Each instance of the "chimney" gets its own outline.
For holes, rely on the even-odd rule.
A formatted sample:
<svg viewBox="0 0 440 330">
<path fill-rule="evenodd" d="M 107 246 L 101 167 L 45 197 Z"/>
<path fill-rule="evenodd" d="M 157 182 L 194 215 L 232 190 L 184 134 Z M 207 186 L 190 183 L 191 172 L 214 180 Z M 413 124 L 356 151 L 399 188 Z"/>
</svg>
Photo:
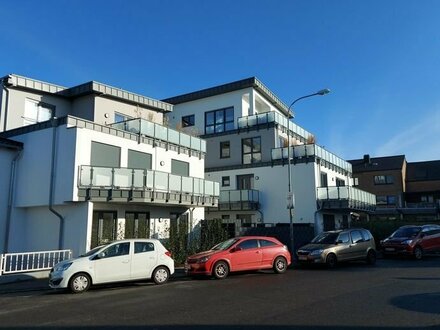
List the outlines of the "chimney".
<svg viewBox="0 0 440 330">
<path fill-rule="evenodd" d="M 371 159 L 369 154 L 365 154 L 363 157 L 364 163 L 366 165 L 371 165 Z"/>
</svg>

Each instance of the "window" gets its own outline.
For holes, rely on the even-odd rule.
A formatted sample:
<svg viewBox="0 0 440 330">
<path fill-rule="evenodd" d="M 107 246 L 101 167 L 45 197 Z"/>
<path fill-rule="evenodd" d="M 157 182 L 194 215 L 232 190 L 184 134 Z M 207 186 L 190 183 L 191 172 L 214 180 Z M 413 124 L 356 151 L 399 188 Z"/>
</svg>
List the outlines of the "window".
<svg viewBox="0 0 440 330">
<path fill-rule="evenodd" d="M 55 106 L 40 102 L 28 99 L 26 99 L 25 104 L 25 109 L 23 119 L 23 124 L 24 126 L 33 124 L 44 121 L 50 120 L 55 110 Z"/>
<path fill-rule="evenodd" d="M 336 186 L 338 186 L 336 187 L 345 186 L 345 180 L 337 178 L 336 179 Z"/>
<path fill-rule="evenodd" d="M 195 124 L 195 116 L 193 113 L 192 115 L 182 116 L 182 123 L 181 121 L 182 127 L 187 127 L 194 126 Z"/>
<path fill-rule="evenodd" d="M 135 245 L 134 252 L 135 254 L 140 253 L 149 252 L 154 251 L 154 244 L 150 242 L 136 242 L 134 243 Z"/>
<path fill-rule="evenodd" d="M 190 163 L 172 159 L 171 162 L 171 173 L 176 175 L 185 176 L 189 177 L 189 164 Z"/>
<path fill-rule="evenodd" d="M 234 108 L 232 107 L 211 111 L 205 113 L 205 134 L 209 134 L 220 133 L 225 131 L 229 131 L 234 129 Z"/>
<path fill-rule="evenodd" d="M 122 122 L 132 119 L 134 118 L 131 117 L 123 114 L 117 113 L 115 111 L 114 117 L 114 121 L 115 123 Z"/>
<path fill-rule="evenodd" d="M 271 241 L 267 240 L 260 240 L 260 245 L 261 247 L 265 247 L 276 246 L 277 244 Z"/>
<path fill-rule="evenodd" d="M 369 241 L 373 238 L 370 232 L 366 230 L 361 230 L 361 233 L 364 241 Z"/>
<path fill-rule="evenodd" d="M 349 243 L 350 238 L 348 233 L 346 232 L 342 232 L 344 233 L 339 234 L 338 238 L 338 242 L 345 243 Z"/>
<path fill-rule="evenodd" d="M 328 185 L 327 173 L 323 172 L 322 171 L 320 176 L 321 180 L 321 187 L 327 187 Z"/>
<path fill-rule="evenodd" d="M 359 178 L 355 177 L 353 179 L 353 186 L 359 186 Z"/>
<path fill-rule="evenodd" d="M 220 142 L 220 158 L 230 158 L 230 141 L 223 141 L 225 142 Z"/>
<path fill-rule="evenodd" d="M 149 213 L 133 212 L 126 212 L 125 219 L 125 238 L 150 238 L 150 220 Z"/>
<path fill-rule="evenodd" d="M 247 175 L 237 175 L 237 190 L 247 190 L 254 189 L 254 176 L 253 174 L 249 174 Z"/>
<path fill-rule="evenodd" d="M 107 258 L 128 255 L 130 250 L 130 244 L 131 243 L 127 242 L 125 243 L 121 243 L 115 244 L 104 250 L 100 255 L 103 255 L 102 258 Z"/>
<path fill-rule="evenodd" d="M 357 231 L 352 231 L 351 234 L 352 242 L 354 243 L 358 243 L 363 241 L 363 236 L 362 238 L 361 232 L 356 230 Z"/>
<path fill-rule="evenodd" d="M 242 163 L 245 164 L 250 164 L 257 163 L 261 162 L 261 138 L 259 137 L 253 137 L 255 138 L 250 138 L 242 139 Z"/>
<path fill-rule="evenodd" d="M 396 196 L 391 195 L 389 196 L 376 196 L 376 204 L 379 205 L 396 205 L 396 200 L 397 200 Z"/>
<path fill-rule="evenodd" d="M 374 184 L 377 185 L 393 184 L 394 182 L 394 177 L 391 175 L 376 175 L 378 176 L 374 176 Z"/>
<path fill-rule="evenodd" d="M 258 240 L 254 239 L 250 239 L 242 242 L 237 245 L 237 247 L 239 247 L 244 250 L 258 248 Z"/>
<path fill-rule="evenodd" d="M 135 169 L 152 169 L 152 155 L 147 153 L 140 152 L 128 149 L 128 168 Z"/>
<path fill-rule="evenodd" d="M 223 176 L 222 179 L 222 187 L 229 187 L 230 185 L 230 177 L 228 176 Z"/>
<path fill-rule="evenodd" d="M 120 168 L 120 153 L 121 149 L 118 147 L 110 145 L 92 141 L 91 144 L 91 166 L 113 167 Z"/>
</svg>

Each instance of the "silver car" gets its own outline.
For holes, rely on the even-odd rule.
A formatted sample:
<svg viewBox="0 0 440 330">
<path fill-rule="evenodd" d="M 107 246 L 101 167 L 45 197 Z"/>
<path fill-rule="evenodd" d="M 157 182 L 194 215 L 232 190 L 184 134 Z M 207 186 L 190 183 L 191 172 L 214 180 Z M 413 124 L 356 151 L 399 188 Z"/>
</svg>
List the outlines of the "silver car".
<svg viewBox="0 0 440 330">
<path fill-rule="evenodd" d="M 302 247 L 297 251 L 298 261 L 304 264 L 325 264 L 330 268 L 335 267 L 338 262 L 360 260 L 364 260 L 369 264 L 375 264 L 376 260 L 375 240 L 369 231 L 365 229 L 348 229 L 344 230 L 324 232 L 315 237 L 310 243 Z"/>
</svg>

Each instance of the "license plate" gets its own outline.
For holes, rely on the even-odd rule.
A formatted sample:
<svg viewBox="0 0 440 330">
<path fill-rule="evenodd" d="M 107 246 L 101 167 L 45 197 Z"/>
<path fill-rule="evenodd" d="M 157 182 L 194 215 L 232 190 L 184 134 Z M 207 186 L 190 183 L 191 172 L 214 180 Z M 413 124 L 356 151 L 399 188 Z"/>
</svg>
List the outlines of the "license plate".
<svg viewBox="0 0 440 330">
<path fill-rule="evenodd" d="M 300 254 L 299 259 L 300 260 L 307 260 L 307 256 L 301 256 Z"/>
<path fill-rule="evenodd" d="M 385 251 L 389 251 L 390 252 L 395 251 L 395 248 L 385 248 Z"/>
</svg>

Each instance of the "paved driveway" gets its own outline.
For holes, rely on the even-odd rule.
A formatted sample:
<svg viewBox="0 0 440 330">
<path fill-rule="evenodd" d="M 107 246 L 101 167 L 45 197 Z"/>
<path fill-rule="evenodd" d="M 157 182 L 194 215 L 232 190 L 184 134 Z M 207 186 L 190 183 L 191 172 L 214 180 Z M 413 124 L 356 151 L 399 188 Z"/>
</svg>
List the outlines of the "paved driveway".
<svg viewBox="0 0 440 330">
<path fill-rule="evenodd" d="M 0 295 L 0 328 L 15 329 L 56 329 L 104 328 L 119 329 L 205 329 L 289 329 L 294 327 L 301 329 L 389 329 L 440 328 L 440 258 L 433 257 L 419 262 L 404 259 L 394 260 L 379 260 L 377 265 L 373 267 L 361 263 L 342 266 L 335 270 L 309 269 L 289 270 L 285 275 L 276 275 L 270 272 L 235 275 L 222 281 L 177 279 L 163 286 L 157 286 L 147 283 L 134 283 L 109 287 L 100 287 L 79 295 L 70 294 L 63 291 L 24 291 Z"/>
</svg>

